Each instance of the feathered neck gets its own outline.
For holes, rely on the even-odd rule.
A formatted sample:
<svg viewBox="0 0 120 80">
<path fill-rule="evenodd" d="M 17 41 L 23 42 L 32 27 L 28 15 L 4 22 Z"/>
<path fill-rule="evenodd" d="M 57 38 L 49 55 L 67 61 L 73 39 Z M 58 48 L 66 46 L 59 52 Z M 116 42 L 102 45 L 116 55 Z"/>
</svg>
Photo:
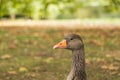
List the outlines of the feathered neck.
<svg viewBox="0 0 120 80">
<path fill-rule="evenodd" d="M 72 61 L 72 67 L 74 70 L 76 77 L 76 79 L 74 80 L 86 80 L 86 76 L 85 67 L 85 59 L 84 48 L 79 49 L 81 50 L 73 50 L 72 53 L 73 56 Z"/>
</svg>

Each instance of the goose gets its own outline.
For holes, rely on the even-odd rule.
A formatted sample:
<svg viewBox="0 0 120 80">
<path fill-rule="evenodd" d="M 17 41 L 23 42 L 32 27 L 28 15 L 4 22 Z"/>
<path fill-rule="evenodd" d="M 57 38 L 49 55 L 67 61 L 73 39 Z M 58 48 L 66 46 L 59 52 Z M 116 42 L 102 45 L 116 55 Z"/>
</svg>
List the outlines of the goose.
<svg viewBox="0 0 120 80">
<path fill-rule="evenodd" d="M 87 78 L 85 68 L 85 57 L 84 48 L 84 44 L 81 37 L 77 34 L 68 34 L 70 35 L 66 35 L 62 41 L 61 41 L 57 44 L 52 47 L 55 49 L 67 49 L 72 51 L 72 63 L 71 70 L 68 76 L 67 75 L 67 80 L 87 80 Z"/>
</svg>

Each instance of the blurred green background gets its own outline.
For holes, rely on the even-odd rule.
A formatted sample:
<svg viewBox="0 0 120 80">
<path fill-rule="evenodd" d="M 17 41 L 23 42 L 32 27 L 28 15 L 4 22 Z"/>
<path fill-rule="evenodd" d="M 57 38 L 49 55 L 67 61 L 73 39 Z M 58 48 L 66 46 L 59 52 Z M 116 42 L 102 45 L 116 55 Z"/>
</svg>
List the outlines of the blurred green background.
<svg viewBox="0 0 120 80">
<path fill-rule="evenodd" d="M 71 56 L 72 56 L 70 51 L 61 49 L 57 50 L 53 50 L 52 47 L 57 43 L 62 40 L 64 35 L 71 33 L 75 33 L 79 34 L 82 38 L 84 42 L 85 48 L 86 64 L 86 68 L 87 76 L 88 80 L 120 80 L 120 0 L 0 0 L 0 80 L 65 80 L 70 70 L 71 64 Z"/>
<path fill-rule="evenodd" d="M 0 0 L 0 17 L 1 19 L 10 18 L 14 19 L 18 18 L 29 19 L 72 19 L 79 18 L 77 19 L 86 18 L 120 18 L 120 0 Z"/>
</svg>

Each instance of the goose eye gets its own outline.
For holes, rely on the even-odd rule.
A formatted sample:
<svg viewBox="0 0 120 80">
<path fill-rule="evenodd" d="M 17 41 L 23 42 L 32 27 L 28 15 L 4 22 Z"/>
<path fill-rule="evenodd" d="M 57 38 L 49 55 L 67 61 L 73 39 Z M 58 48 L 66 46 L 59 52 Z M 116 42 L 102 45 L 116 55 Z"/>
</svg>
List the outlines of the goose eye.
<svg viewBox="0 0 120 80">
<path fill-rule="evenodd" d="M 73 40 L 73 38 L 69 39 L 72 40 Z"/>
</svg>

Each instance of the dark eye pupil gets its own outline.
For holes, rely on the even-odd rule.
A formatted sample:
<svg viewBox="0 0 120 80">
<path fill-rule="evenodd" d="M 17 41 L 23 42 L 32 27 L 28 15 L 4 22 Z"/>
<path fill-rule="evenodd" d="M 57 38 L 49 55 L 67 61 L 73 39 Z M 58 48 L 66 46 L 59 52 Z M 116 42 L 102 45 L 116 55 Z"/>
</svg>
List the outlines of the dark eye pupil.
<svg viewBox="0 0 120 80">
<path fill-rule="evenodd" d="M 73 40 L 73 38 L 70 39 Z"/>
</svg>

